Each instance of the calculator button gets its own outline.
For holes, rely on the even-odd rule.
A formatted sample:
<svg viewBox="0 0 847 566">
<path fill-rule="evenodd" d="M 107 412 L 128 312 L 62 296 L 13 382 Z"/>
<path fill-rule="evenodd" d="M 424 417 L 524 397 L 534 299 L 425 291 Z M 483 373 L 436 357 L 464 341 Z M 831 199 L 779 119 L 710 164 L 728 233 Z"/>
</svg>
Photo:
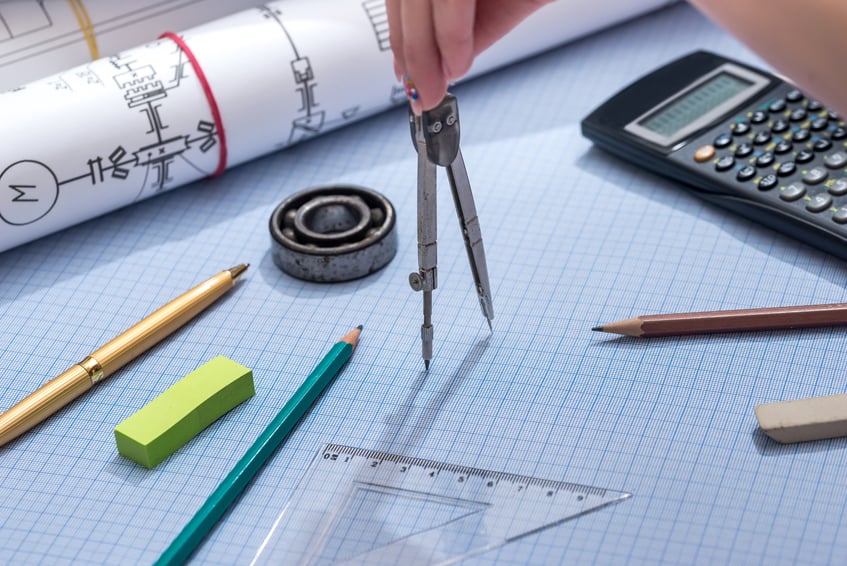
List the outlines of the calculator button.
<svg viewBox="0 0 847 566">
<path fill-rule="evenodd" d="M 717 171 L 726 171 L 732 168 L 735 164 L 735 160 L 733 156 L 727 155 L 722 157 L 716 162 L 715 166 Z"/>
<path fill-rule="evenodd" d="M 803 99 L 804 97 L 803 93 L 797 89 L 790 90 L 785 96 L 785 100 L 789 102 L 797 102 Z"/>
<path fill-rule="evenodd" d="M 774 153 L 779 154 L 784 154 L 789 152 L 793 149 L 793 145 L 790 141 L 783 140 L 778 143 L 774 148 Z"/>
<path fill-rule="evenodd" d="M 811 136 L 811 135 L 808 129 L 803 128 L 795 131 L 792 135 L 792 139 L 797 142 L 803 142 L 808 140 Z"/>
<path fill-rule="evenodd" d="M 824 151 L 828 150 L 832 147 L 832 143 L 828 140 L 824 138 L 821 138 L 814 143 L 813 148 L 816 151 Z"/>
<path fill-rule="evenodd" d="M 833 140 L 839 140 L 847 138 L 847 130 L 843 127 L 837 127 L 830 133 L 830 138 Z"/>
<path fill-rule="evenodd" d="M 824 156 L 823 161 L 827 168 L 834 169 L 839 169 L 847 166 L 847 155 L 843 152 L 836 152 L 831 154 Z"/>
<path fill-rule="evenodd" d="M 756 145 L 762 145 L 768 143 L 772 138 L 772 134 L 768 131 L 761 131 L 756 134 L 752 142 Z"/>
<path fill-rule="evenodd" d="M 814 159 L 814 153 L 807 149 L 803 149 L 797 153 L 795 158 L 795 162 L 802 164 L 810 162 Z"/>
<path fill-rule="evenodd" d="M 787 105 L 784 100 L 778 99 L 769 105 L 768 110 L 772 113 L 780 113 L 784 111 Z"/>
<path fill-rule="evenodd" d="M 714 146 L 710 145 L 705 145 L 696 150 L 694 156 L 695 162 L 702 163 L 711 160 L 715 154 L 715 150 Z"/>
<path fill-rule="evenodd" d="M 810 201 L 807 203 L 806 208 L 808 211 L 818 213 L 830 208 L 833 202 L 832 197 L 825 193 L 821 193 L 812 197 Z"/>
<path fill-rule="evenodd" d="M 759 124 L 764 122 L 768 119 L 768 115 L 764 112 L 760 111 L 756 111 L 752 113 L 750 118 L 751 122 L 755 124 Z"/>
<path fill-rule="evenodd" d="M 836 196 L 847 194 L 847 178 L 840 178 L 833 183 L 828 189 L 828 192 Z M 844 208 L 845 213 L 847 215 L 847 208 Z"/>
<path fill-rule="evenodd" d="M 733 135 L 737 136 L 745 134 L 749 132 L 751 128 L 749 124 L 745 121 L 743 122 L 736 122 L 732 124 L 730 128 Z"/>
<path fill-rule="evenodd" d="M 780 199 L 787 201 L 794 201 L 799 199 L 805 195 L 806 189 L 801 184 L 797 183 L 792 183 L 785 188 L 780 195 Z"/>
<path fill-rule="evenodd" d="M 811 122 L 810 127 L 812 131 L 820 131 L 825 129 L 828 125 L 828 120 L 825 118 L 817 118 Z"/>
<path fill-rule="evenodd" d="M 769 190 L 773 188 L 777 185 L 777 179 L 776 175 L 772 174 L 767 174 L 759 180 L 757 185 L 760 190 L 764 191 Z M 844 184 L 847 185 L 847 182 Z"/>
<path fill-rule="evenodd" d="M 742 143 L 737 146 L 735 153 L 735 157 L 743 158 L 748 156 L 753 153 L 754 147 L 748 143 Z"/>
<path fill-rule="evenodd" d="M 828 110 L 826 114 L 829 119 L 831 120 L 838 121 L 840 120 L 840 116 L 835 112 L 831 110 Z"/>
<path fill-rule="evenodd" d="M 777 173 L 780 177 L 784 177 L 792 175 L 796 172 L 796 167 L 795 163 L 791 161 L 780 163 Z"/>
<path fill-rule="evenodd" d="M 791 112 L 789 116 L 790 121 L 795 122 L 799 122 L 803 121 L 807 118 L 808 114 L 805 108 L 799 108 Z"/>
<path fill-rule="evenodd" d="M 723 148 L 729 145 L 732 141 L 731 135 L 727 133 L 723 133 L 714 140 L 713 145 L 718 148 Z"/>
<path fill-rule="evenodd" d="M 832 220 L 839 224 L 843 224 L 847 223 L 847 208 L 841 208 L 833 215 Z"/>
<path fill-rule="evenodd" d="M 824 168 L 816 167 L 809 170 L 803 175 L 802 179 L 804 183 L 811 185 L 815 185 L 820 183 L 824 181 L 828 177 L 828 173 Z"/>
<path fill-rule="evenodd" d="M 823 109 L 823 105 L 820 101 L 811 99 L 813 100 L 808 101 L 807 105 L 807 109 L 811 112 L 815 112 L 819 111 Z"/>
<path fill-rule="evenodd" d="M 767 167 L 773 164 L 775 160 L 774 154 L 770 152 L 765 152 L 760 155 L 756 160 L 756 167 Z"/>
<path fill-rule="evenodd" d="M 779 119 L 773 122 L 771 126 L 771 131 L 778 134 L 784 132 L 789 128 L 789 124 L 785 120 Z"/>
<path fill-rule="evenodd" d="M 753 167 L 748 165 L 740 169 L 737 174 L 737 180 L 742 181 L 746 181 L 752 178 L 756 175 L 756 169 Z"/>
</svg>

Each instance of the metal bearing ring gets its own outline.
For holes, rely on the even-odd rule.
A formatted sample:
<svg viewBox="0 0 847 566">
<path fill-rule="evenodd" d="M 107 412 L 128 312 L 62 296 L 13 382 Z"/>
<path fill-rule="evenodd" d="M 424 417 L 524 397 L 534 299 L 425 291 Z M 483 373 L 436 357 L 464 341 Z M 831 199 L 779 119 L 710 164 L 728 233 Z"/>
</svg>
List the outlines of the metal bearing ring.
<svg viewBox="0 0 847 566">
<path fill-rule="evenodd" d="M 396 216 L 392 204 L 382 195 L 372 190 L 353 185 L 328 185 L 306 189 L 290 196 L 275 209 L 270 219 L 273 259 L 277 266 L 290 275 L 304 280 L 326 282 L 346 281 L 362 277 L 381 269 L 393 258 L 397 251 Z"/>
</svg>

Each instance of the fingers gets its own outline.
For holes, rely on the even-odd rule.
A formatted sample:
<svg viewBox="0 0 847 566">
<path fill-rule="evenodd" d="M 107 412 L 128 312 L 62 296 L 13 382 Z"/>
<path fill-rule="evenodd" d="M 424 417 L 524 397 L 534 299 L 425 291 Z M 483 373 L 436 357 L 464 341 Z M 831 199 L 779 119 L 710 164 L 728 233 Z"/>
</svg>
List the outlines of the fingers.
<svg viewBox="0 0 847 566">
<path fill-rule="evenodd" d="M 492 45 L 510 31 L 531 14 L 546 4 L 551 3 L 552 0 L 485 0 L 484 9 L 480 9 L 475 15 L 473 55 L 474 57 Z"/>
<path fill-rule="evenodd" d="M 474 36 L 476 4 L 476 0 L 433 0 L 433 23 L 435 31 L 435 36 L 442 63 L 442 69 L 448 82 L 460 78 L 469 70 L 474 58 Z"/>
<path fill-rule="evenodd" d="M 446 92 L 447 80 L 444 74 L 435 34 L 431 0 L 405 0 L 400 15 L 400 21 L 402 32 L 402 48 L 403 72 L 413 80 L 418 94 L 418 99 L 412 101 L 412 107 L 417 112 L 431 109 L 439 103 Z"/>
<path fill-rule="evenodd" d="M 390 32 L 389 36 L 390 44 L 394 58 L 394 69 L 399 82 L 405 72 L 405 63 L 403 55 L 403 37 L 401 21 L 402 0 L 386 0 L 385 3 L 389 28 Z"/>
<path fill-rule="evenodd" d="M 499 39 L 531 13 L 552 0 L 432 0 L 386 0 L 391 45 L 395 60 L 395 72 L 413 80 L 417 99 L 410 101 L 416 113 L 435 107 L 444 97 L 449 82 L 463 76 L 470 68 L 475 56 Z"/>
</svg>

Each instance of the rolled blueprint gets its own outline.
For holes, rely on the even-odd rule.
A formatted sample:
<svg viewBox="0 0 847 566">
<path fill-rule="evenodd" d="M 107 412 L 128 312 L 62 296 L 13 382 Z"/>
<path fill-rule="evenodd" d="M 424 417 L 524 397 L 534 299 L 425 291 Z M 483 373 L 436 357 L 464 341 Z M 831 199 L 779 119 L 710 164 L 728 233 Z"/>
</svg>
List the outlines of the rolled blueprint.
<svg viewBox="0 0 847 566">
<path fill-rule="evenodd" d="M 207 176 L 243 162 L 334 129 L 405 102 L 405 93 L 394 77 L 384 0 L 280 0 L 199 26 L 0 94 L 0 121 L 5 129 L 0 144 L 0 251 Z M 545 6 L 475 62 L 470 77 L 533 54 L 627 17 L 666 4 L 669 0 L 605 0 L 602 10 L 595 10 L 593 0 L 561 0 Z"/>
</svg>

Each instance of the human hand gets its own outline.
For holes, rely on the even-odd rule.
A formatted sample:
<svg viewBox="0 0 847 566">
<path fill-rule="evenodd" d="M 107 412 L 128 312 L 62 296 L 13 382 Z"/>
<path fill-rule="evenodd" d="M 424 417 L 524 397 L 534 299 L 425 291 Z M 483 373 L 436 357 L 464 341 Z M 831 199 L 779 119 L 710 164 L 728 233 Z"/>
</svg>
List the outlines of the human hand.
<svg viewBox="0 0 847 566">
<path fill-rule="evenodd" d="M 847 40 L 844 30 L 847 25 L 847 3 L 843 0 L 816 0 L 812 2 L 798 2 L 794 0 L 738 0 L 730 2 L 723 0 L 689 0 L 696 6 L 735 35 L 803 90 L 843 116 L 847 116 L 847 75 L 841 71 Z"/>
<path fill-rule="evenodd" d="M 411 101 L 413 110 L 417 113 L 434 107 L 444 98 L 449 83 L 462 77 L 469 69 L 475 57 L 502 37 L 533 12 L 551 0 L 386 0 L 391 45 L 394 56 L 395 71 L 399 78 L 407 77 L 413 81 L 417 99 Z"/>
</svg>

